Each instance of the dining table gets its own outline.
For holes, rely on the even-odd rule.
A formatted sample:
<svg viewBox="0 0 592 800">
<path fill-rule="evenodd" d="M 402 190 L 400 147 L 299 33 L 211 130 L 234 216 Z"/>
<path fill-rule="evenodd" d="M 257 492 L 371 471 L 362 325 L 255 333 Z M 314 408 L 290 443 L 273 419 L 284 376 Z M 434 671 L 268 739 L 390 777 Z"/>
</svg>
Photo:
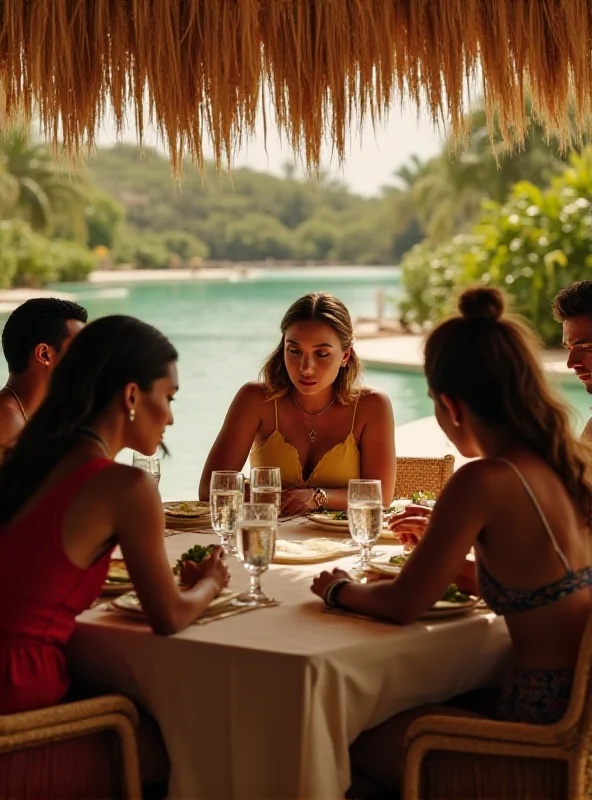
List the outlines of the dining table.
<svg viewBox="0 0 592 800">
<path fill-rule="evenodd" d="M 191 626 L 173 636 L 156 636 L 141 617 L 123 614 L 103 603 L 79 616 L 69 653 L 73 673 L 131 697 L 158 721 L 171 763 L 169 800 L 333 800 L 344 796 L 350 784 L 349 747 L 362 732 L 407 709 L 448 700 L 455 695 L 496 682 L 507 661 L 511 646 L 504 620 L 484 608 L 444 619 L 423 619 L 405 626 L 330 611 L 311 591 L 312 578 L 322 570 L 337 566 L 351 570 L 357 557 L 354 553 L 323 563 L 273 564 L 262 576 L 262 589 L 280 604 Z M 278 524 L 278 539 L 293 542 L 322 537 L 334 538 L 347 548 L 347 531 L 321 528 L 302 518 Z M 180 533 L 165 539 L 165 546 L 172 563 L 193 545 L 217 542 L 213 530 Z M 248 573 L 236 557 L 228 558 L 232 588 L 247 589 Z M 401 548 L 387 540 L 374 546 L 384 554 L 399 553 Z"/>
</svg>

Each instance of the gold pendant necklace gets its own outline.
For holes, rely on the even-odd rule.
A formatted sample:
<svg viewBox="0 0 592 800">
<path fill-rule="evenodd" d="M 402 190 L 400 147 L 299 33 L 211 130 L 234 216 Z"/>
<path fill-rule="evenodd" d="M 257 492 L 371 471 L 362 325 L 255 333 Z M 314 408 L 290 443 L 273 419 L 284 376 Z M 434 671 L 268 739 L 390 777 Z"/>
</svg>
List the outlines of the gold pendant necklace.
<svg viewBox="0 0 592 800">
<path fill-rule="evenodd" d="M 313 426 L 310 422 L 307 414 L 296 399 L 295 394 L 293 394 L 294 403 L 303 415 L 310 429 L 308 436 L 313 445 L 317 438 L 316 429 L 323 414 L 332 406 L 335 401 L 335 395 L 330 402 L 322 411 L 310 416 L 316 416 L 317 420 Z"/>
</svg>

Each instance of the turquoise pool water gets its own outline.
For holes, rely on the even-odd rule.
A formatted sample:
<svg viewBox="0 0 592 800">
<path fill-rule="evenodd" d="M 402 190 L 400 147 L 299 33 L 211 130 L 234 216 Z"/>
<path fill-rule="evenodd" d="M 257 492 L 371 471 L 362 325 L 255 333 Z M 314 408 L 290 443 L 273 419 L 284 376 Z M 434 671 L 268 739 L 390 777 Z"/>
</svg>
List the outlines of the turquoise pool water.
<svg viewBox="0 0 592 800">
<path fill-rule="evenodd" d="M 332 292 L 345 302 L 353 317 L 374 315 L 377 289 L 382 289 L 396 296 L 399 290 L 399 272 L 393 268 L 352 268 L 348 269 L 284 270 L 260 270 L 252 279 L 233 282 L 189 282 L 166 284 L 133 284 L 117 287 L 126 290 L 99 297 L 94 288 L 84 285 L 60 285 L 59 289 L 79 294 L 81 302 L 87 306 L 92 317 L 113 313 L 131 314 L 157 326 L 172 339 L 179 351 L 180 392 L 174 406 L 176 422 L 166 435 L 171 457 L 163 462 L 161 485 L 163 497 L 188 499 L 195 496 L 202 466 L 234 394 L 243 383 L 256 378 L 261 363 L 277 343 L 280 319 L 290 303 L 306 292 L 321 290 Z M 366 371 L 366 380 L 390 394 L 398 425 L 432 414 L 432 408 L 422 374 Z M 561 390 L 575 410 L 581 426 L 590 402 L 576 379 L 561 383 Z"/>
</svg>

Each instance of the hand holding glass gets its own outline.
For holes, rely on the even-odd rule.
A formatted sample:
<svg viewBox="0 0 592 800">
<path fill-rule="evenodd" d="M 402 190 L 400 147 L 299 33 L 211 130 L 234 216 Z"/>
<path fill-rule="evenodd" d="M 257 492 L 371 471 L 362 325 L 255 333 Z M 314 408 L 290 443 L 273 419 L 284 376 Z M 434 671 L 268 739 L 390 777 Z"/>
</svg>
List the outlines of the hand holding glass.
<svg viewBox="0 0 592 800">
<path fill-rule="evenodd" d="M 382 489 L 381 480 L 350 480 L 348 490 L 348 518 L 350 534 L 353 540 L 361 546 L 360 560 L 357 566 L 358 570 L 363 571 L 367 569 L 373 543 L 378 539 L 381 533 L 383 522 Z"/>
<path fill-rule="evenodd" d="M 158 486 L 161 474 L 159 457 L 155 455 L 151 456 L 146 456 L 137 452 L 133 452 L 133 466 L 149 473 L 153 478 Z"/>
<path fill-rule="evenodd" d="M 229 554 L 232 538 L 236 531 L 236 525 L 242 509 L 244 493 L 244 479 L 243 474 L 235 471 L 212 471 L 210 486 L 210 503 L 212 526 L 220 538 L 225 554 Z"/>
<path fill-rule="evenodd" d="M 249 574 L 250 580 L 250 591 L 241 595 L 234 601 L 237 605 L 257 606 L 270 602 L 268 597 L 263 593 L 260 583 L 260 574 L 267 569 L 274 556 L 277 527 L 277 512 L 275 504 L 267 503 L 245 503 L 243 507 L 241 517 L 237 524 L 236 539 L 238 557 Z"/>
<path fill-rule="evenodd" d="M 272 503 L 276 505 L 278 517 L 281 509 L 282 490 L 281 472 L 279 467 L 257 467 L 251 469 L 250 480 L 250 499 L 252 503 Z"/>
</svg>

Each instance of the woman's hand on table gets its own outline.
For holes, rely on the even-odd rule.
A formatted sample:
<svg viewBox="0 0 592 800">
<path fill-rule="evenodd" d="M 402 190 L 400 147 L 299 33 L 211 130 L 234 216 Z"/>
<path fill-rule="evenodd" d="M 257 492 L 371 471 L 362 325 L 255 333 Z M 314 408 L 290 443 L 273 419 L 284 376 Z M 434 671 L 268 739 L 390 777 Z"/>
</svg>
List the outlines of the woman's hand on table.
<svg viewBox="0 0 592 800">
<path fill-rule="evenodd" d="M 282 491 L 281 513 L 286 516 L 293 516 L 315 510 L 317 506 L 313 498 L 313 494 L 309 488 L 288 487 Z"/>
<path fill-rule="evenodd" d="M 390 530 L 396 533 L 403 545 L 415 546 L 423 535 L 428 526 L 430 521 L 431 511 L 429 507 L 423 506 L 416 504 L 410 504 L 403 511 L 393 514 L 387 523 Z"/>
<path fill-rule="evenodd" d="M 180 576 L 181 582 L 185 587 L 190 588 L 194 586 L 200 581 L 208 578 L 218 585 L 218 591 L 220 591 L 228 585 L 230 578 L 229 572 L 223 560 L 223 550 L 221 546 L 216 546 L 211 555 L 207 557 L 199 563 L 191 561 L 185 561 L 180 568 Z"/>
<path fill-rule="evenodd" d="M 344 579 L 351 580 L 351 576 L 345 571 L 335 567 L 331 572 L 324 571 L 318 576 L 314 578 L 311 588 L 312 592 L 324 600 L 328 587 L 333 583 L 338 580 Z"/>
</svg>

